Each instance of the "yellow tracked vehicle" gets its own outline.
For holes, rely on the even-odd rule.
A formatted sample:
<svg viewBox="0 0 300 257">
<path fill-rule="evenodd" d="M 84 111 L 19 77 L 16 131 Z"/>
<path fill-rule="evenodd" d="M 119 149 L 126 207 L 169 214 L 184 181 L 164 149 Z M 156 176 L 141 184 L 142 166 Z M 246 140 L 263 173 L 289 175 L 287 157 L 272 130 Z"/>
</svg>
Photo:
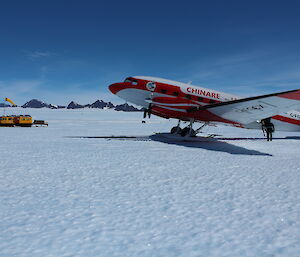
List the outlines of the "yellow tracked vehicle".
<svg viewBox="0 0 300 257">
<path fill-rule="evenodd" d="M 21 115 L 19 116 L 15 116 L 14 119 L 14 125 L 19 126 L 28 127 L 32 126 L 33 122 L 33 120 L 31 116 L 29 115 Z"/>
<path fill-rule="evenodd" d="M 12 115 L 10 116 L 0 116 L 0 126 L 6 126 L 10 127 L 15 126 L 28 127 L 32 126 L 33 122 L 32 117 L 29 115 Z"/>
<path fill-rule="evenodd" d="M 12 116 L 0 116 L 0 126 L 5 126 L 10 127 L 14 126 L 14 117 Z"/>
</svg>

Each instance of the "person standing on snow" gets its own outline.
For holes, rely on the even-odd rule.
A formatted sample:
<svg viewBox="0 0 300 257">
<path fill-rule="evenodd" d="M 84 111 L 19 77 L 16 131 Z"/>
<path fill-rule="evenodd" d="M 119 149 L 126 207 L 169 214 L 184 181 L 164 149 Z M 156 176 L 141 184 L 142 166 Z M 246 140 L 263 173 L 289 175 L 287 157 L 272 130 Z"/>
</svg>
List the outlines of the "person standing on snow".
<svg viewBox="0 0 300 257">
<path fill-rule="evenodd" d="M 266 132 L 267 140 L 268 141 L 272 141 L 272 134 L 275 130 L 274 124 L 270 121 L 271 119 L 269 118 L 261 121 L 262 125 L 262 129 L 264 133 L 264 136 Z"/>
</svg>

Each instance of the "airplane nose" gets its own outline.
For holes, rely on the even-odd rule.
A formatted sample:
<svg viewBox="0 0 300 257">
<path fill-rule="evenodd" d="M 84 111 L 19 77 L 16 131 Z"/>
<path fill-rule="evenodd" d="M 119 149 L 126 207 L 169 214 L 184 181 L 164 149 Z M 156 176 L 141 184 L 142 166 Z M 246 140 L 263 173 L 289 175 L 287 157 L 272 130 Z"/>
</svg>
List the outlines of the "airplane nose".
<svg viewBox="0 0 300 257">
<path fill-rule="evenodd" d="M 114 83 L 110 85 L 108 86 L 110 87 L 108 87 L 110 91 L 114 94 L 115 94 L 120 91 L 123 87 L 123 83 Z"/>
</svg>

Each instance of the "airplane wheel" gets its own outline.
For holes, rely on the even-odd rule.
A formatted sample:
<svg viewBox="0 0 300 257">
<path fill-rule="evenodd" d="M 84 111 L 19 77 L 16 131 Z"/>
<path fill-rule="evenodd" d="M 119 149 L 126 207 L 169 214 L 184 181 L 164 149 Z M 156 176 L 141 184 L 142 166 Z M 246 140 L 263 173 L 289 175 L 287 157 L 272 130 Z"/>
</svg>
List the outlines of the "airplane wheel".
<svg viewBox="0 0 300 257">
<path fill-rule="evenodd" d="M 182 137 L 183 137 L 189 134 L 190 130 L 190 129 L 191 128 L 187 127 L 183 129 L 182 130 L 180 134 Z M 194 136 L 195 132 L 192 128 L 191 133 L 191 135 Z"/>
<path fill-rule="evenodd" d="M 196 137 L 196 133 L 195 130 L 192 129 L 190 137 L 191 136 L 192 137 Z"/>
<path fill-rule="evenodd" d="M 175 126 L 175 127 L 172 128 L 171 131 L 172 134 L 176 134 L 176 133 L 180 134 L 182 130 L 180 127 Z"/>
<path fill-rule="evenodd" d="M 185 136 L 188 134 L 190 129 L 187 127 L 183 129 L 182 130 L 180 134 L 180 135 L 184 137 Z"/>
</svg>

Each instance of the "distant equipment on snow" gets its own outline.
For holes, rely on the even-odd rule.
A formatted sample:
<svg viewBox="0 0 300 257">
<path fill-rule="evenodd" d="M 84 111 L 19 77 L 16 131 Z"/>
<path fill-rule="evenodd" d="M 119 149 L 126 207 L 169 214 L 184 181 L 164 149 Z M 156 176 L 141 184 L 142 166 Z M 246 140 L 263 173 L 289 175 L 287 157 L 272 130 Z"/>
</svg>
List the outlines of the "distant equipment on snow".
<svg viewBox="0 0 300 257">
<path fill-rule="evenodd" d="M 33 122 L 33 119 L 31 115 L 4 115 L 0 116 L 0 126 L 11 127 L 18 126 L 23 127 L 40 126 L 44 126 L 42 125 L 48 126 L 48 123 L 43 120 L 34 120 Z M 5 101 L 10 103 L 13 107 L 17 107 L 17 106 L 11 99 L 7 98 L 5 98 Z"/>
<path fill-rule="evenodd" d="M 5 101 L 11 103 L 13 107 L 17 107 L 17 106 L 13 101 L 8 98 L 5 98 Z"/>
</svg>

